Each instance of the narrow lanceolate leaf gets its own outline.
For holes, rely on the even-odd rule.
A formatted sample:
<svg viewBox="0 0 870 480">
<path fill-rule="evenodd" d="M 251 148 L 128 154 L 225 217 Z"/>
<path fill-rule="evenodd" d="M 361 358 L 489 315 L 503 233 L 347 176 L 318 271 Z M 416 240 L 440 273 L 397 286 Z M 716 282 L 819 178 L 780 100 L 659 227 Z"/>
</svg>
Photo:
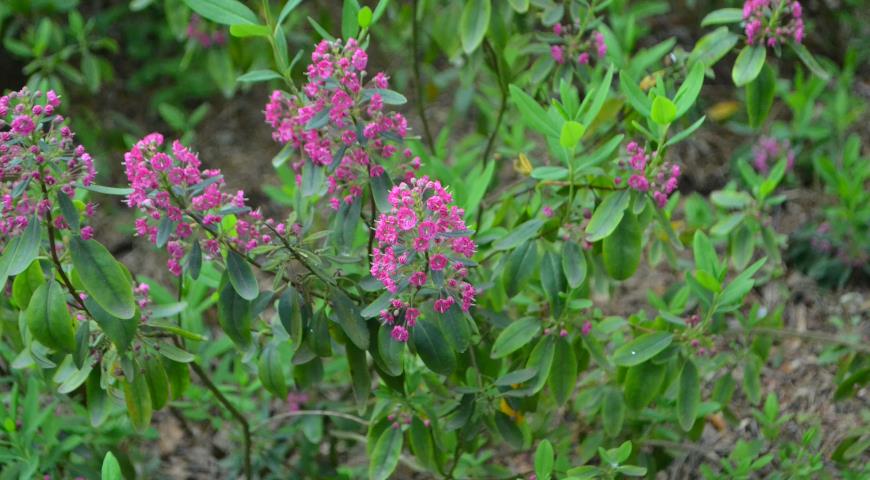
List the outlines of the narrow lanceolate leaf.
<svg viewBox="0 0 870 480">
<path fill-rule="evenodd" d="M 92 297 L 85 298 L 85 305 L 100 328 L 115 345 L 118 351 L 126 351 L 135 336 L 139 322 L 137 318 L 121 319 L 109 313 L 98 304 Z"/>
<path fill-rule="evenodd" d="M 8 277 L 17 275 L 24 271 L 33 261 L 36 258 L 41 241 L 41 227 L 37 217 L 33 216 L 28 219 L 28 225 L 22 233 L 7 243 L 0 259 L 0 288 L 2 290 Z"/>
<path fill-rule="evenodd" d="M 87 293 L 104 309 L 110 314 L 121 319 L 129 319 L 133 317 L 136 311 L 131 282 L 121 265 L 116 261 L 105 247 L 95 240 L 85 240 L 76 234 L 70 241 L 70 251 L 74 267 Z"/>
<path fill-rule="evenodd" d="M 684 431 L 689 431 L 694 424 L 700 402 L 700 387 L 698 370 L 693 361 L 689 359 L 684 366 L 681 373 L 678 393 L 677 398 L 677 415 L 679 423 Z"/>
<path fill-rule="evenodd" d="M 625 413 L 625 406 L 622 393 L 620 390 L 614 387 L 610 387 L 604 394 L 602 406 L 602 421 L 605 432 L 609 437 L 615 437 L 622 429 Z"/>
<path fill-rule="evenodd" d="M 287 384 L 283 368 L 283 362 L 280 356 L 278 348 L 273 344 L 269 344 L 263 349 L 258 362 L 258 375 L 261 382 L 268 391 L 277 397 L 282 399 L 287 397 Z"/>
<path fill-rule="evenodd" d="M 549 376 L 548 385 L 557 404 L 562 405 L 569 399 L 576 383 L 578 372 L 577 360 L 573 349 L 566 338 L 558 337 L 555 343 L 554 360 Z"/>
<path fill-rule="evenodd" d="M 491 0 L 471 0 L 466 2 L 459 20 L 460 36 L 461 43 L 464 51 L 468 54 L 472 53 L 481 43 L 488 28 L 491 14 Z"/>
<path fill-rule="evenodd" d="M 184 0 L 185 3 L 195 12 L 205 18 L 214 22 L 225 25 L 254 25 L 258 23 L 257 16 L 246 6 L 237 0 Z"/>
<path fill-rule="evenodd" d="M 396 341 L 392 338 L 389 326 L 383 323 L 378 326 L 377 350 L 382 362 L 386 374 L 393 376 L 400 376 L 403 370 L 403 361 L 404 343 Z"/>
<path fill-rule="evenodd" d="M 101 372 L 100 368 L 93 368 L 86 381 L 85 388 L 87 407 L 91 425 L 97 427 L 102 424 L 109 412 L 110 407 L 110 403 L 108 395 L 104 389 L 100 386 Z"/>
<path fill-rule="evenodd" d="M 44 345 L 52 349 L 69 353 L 74 352 L 76 347 L 75 340 L 75 332 L 70 315 L 66 306 L 65 296 L 60 285 L 53 279 L 39 286 L 32 296 L 24 316 L 27 324 L 34 338 Z"/>
<path fill-rule="evenodd" d="M 537 242 L 530 240 L 520 245 L 514 250 L 510 254 L 506 267 L 503 274 L 504 282 L 504 286 L 508 296 L 513 297 L 518 293 L 525 282 L 534 272 L 537 264 Z"/>
<path fill-rule="evenodd" d="M 152 404 L 153 410 L 159 410 L 165 405 L 169 397 L 169 380 L 160 357 L 150 357 L 144 361 L 144 372 Z"/>
<path fill-rule="evenodd" d="M 470 346 L 472 332 L 464 313 L 461 309 L 458 304 L 453 304 L 445 313 L 441 315 L 440 324 L 445 335 L 452 348 L 459 353 L 464 353 Z"/>
<path fill-rule="evenodd" d="M 370 480 L 385 480 L 389 478 L 398 464 L 399 458 L 401 454 L 403 443 L 403 433 L 401 429 L 387 426 L 378 439 L 372 452 L 368 471 Z"/>
<path fill-rule="evenodd" d="M 550 375 L 555 355 L 555 341 L 553 336 L 547 336 L 540 339 L 533 349 L 526 363 L 526 368 L 533 368 L 537 370 L 537 374 L 532 381 L 532 385 L 529 388 L 531 392 L 535 393 L 541 390 L 546 383 Z"/>
<path fill-rule="evenodd" d="M 623 385 L 624 389 L 624 397 L 626 405 L 633 410 L 639 411 L 648 405 L 659 395 L 659 390 L 664 380 L 666 370 L 666 366 L 657 364 L 651 361 L 648 361 L 628 368 Z"/>
<path fill-rule="evenodd" d="M 251 302 L 241 297 L 232 286 L 229 282 L 220 290 L 218 305 L 218 319 L 221 326 L 224 331 L 240 348 L 244 348 L 249 345 L 251 340 L 252 306 Z"/>
<path fill-rule="evenodd" d="M 226 257 L 226 264 L 230 282 L 240 297 L 246 300 L 255 300 L 259 294 L 259 288 L 252 267 L 240 255 L 233 251 L 228 251 Z"/>
<path fill-rule="evenodd" d="M 371 380 L 365 351 L 358 349 L 351 342 L 345 346 L 352 382 L 352 387 L 355 399 L 361 411 L 364 410 L 371 392 Z"/>
<path fill-rule="evenodd" d="M 416 324 L 411 330 L 411 335 L 414 346 L 417 352 L 424 363 L 429 369 L 437 373 L 448 375 L 454 371 L 457 363 L 455 355 L 449 344 L 438 325 L 427 319 L 423 319 Z"/>
<path fill-rule="evenodd" d="M 553 471 L 555 456 L 553 447 L 550 441 L 546 439 L 543 439 L 536 450 L 534 457 L 534 467 L 536 478 L 539 480 L 549 480 Z"/>
<path fill-rule="evenodd" d="M 330 292 L 331 302 L 334 312 L 333 317 L 351 341 L 361 350 L 367 350 L 370 342 L 368 329 L 364 320 L 357 306 L 340 290 L 335 289 Z"/>
<path fill-rule="evenodd" d="M 145 375 L 137 372 L 132 382 L 122 379 L 124 396 L 129 418 L 134 427 L 138 430 L 144 430 L 150 423 L 153 410 L 149 391 Z"/>
<path fill-rule="evenodd" d="M 301 298 L 297 291 L 291 286 L 287 286 L 278 303 L 278 312 L 279 318 L 285 330 L 290 336 L 294 343 L 294 349 L 302 342 L 303 330 L 304 326 L 303 323 L 301 309 Z"/>
<path fill-rule="evenodd" d="M 491 350 L 491 357 L 496 359 L 504 357 L 512 353 L 532 341 L 539 332 L 541 327 L 539 319 L 529 317 L 515 321 L 506 327 L 498 336 L 495 341 Z"/>
<path fill-rule="evenodd" d="M 631 366 L 639 364 L 648 360 L 669 346 L 673 339 L 673 334 L 664 331 L 645 334 L 621 346 L 614 351 L 612 359 L 615 364 L 619 366 Z"/>
<path fill-rule="evenodd" d="M 492 246 L 496 250 L 505 250 L 513 248 L 530 239 L 537 235 L 544 222 L 539 219 L 533 219 L 527 221 L 513 229 L 509 234 L 494 242 Z"/>
</svg>

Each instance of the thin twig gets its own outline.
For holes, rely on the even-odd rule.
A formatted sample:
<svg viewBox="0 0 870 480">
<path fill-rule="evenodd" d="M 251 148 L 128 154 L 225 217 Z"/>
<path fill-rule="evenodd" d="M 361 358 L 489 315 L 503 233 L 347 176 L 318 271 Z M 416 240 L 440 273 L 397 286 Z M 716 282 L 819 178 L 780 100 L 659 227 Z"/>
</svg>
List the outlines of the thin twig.
<svg viewBox="0 0 870 480">
<path fill-rule="evenodd" d="M 257 426 L 258 428 L 263 425 L 269 423 L 276 423 L 284 419 L 302 416 L 321 416 L 341 418 L 355 422 L 365 426 L 369 425 L 368 421 L 360 417 L 350 414 L 342 412 L 329 410 L 298 410 L 296 411 L 291 411 L 272 416 L 260 425 Z"/>
<path fill-rule="evenodd" d="M 239 411 L 216 386 L 211 380 L 207 372 L 196 362 L 190 362 L 191 367 L 205 385 L 214 395 L 218 400 L 242 426 L 244 445 L 244 464 L 245 478 L 252 479 L 251 454 L 251 433 L 249 424 L 245 417 Z"/>
</svg>

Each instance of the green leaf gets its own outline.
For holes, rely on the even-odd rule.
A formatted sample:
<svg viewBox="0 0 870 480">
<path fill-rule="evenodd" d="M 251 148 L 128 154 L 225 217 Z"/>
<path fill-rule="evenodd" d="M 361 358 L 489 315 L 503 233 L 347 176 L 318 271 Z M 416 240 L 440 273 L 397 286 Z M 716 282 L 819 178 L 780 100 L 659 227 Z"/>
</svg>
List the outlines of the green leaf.
<svg viewBox="0 0 870 480">
<path fill-rule="evenodd" d="M 648 360 L 669 346 L 673 339 L 673 334 L 662 331 L 645 334 L 621 346 L 614 351 L 612 358 L 613 362 L 619 366 L 631 366 L 640 364 Z"/>
<path fill-rule="evenodd" d="M 532 393 L 536 393 L 541 390 L 548 380 L 551 370 L 555 355 L 555 341 L 553 336 L 545 336 L 539 340 L 533 349 L 526 363 L 526 368 L 533 368 L 537 370 L 537 374 L 533 382 L 529 389 Z"/>
<path fill-rule="evenodd" d="M 677 398 L 677 415 L 679 423 L 684 431 L 690 431 L 695 422 L 700 402 L 700 385 L 699 376 L 697 368 L 692 360 L 688 359 L 683 368 L 680 376 L 680 380 Z"/>
<path fill-rule="evenodd" d="M 228 250 L 225 258 L 227 271 L 231 285 L 241 298 L 248 300 L 253 300 L 257 298 L 259 294 L 259 288 L 252 267 L 239 254 L 232 250 Z"/>
<path fill-rule="evenodd" d="M 663 126 L 671 123 L 677 116 L 677 107 L 671 100 L 664 96 L 656 96 L 652 103 L 651 114 L 651 119 L 656 123 Z"/>
<path fill-rule="evenodd" d="M 86 306 L 94 319 L 106 335 L 115 345 L 119 352 L 123 352 L 128 349 L 137 332 L 139 321 L 135 316 L 128 319 L 121 319 L 111 314 L 103 308 L 93 299 L 93 298 L 89 297 L 84 300 Z"/>
<path fill-rule="evenodd" d="M 703 231 L 696 230 L 693 240 L 693 253 L 695 261 L 695 265 L 697 270 L 705 271 L 715 276 L 718 276 L 720 269 L 719 261 L 712 243 Z"/>
<path fill-rule="evenodd" d="M 433 471 L 437 470 L 436 451 L 436 447 L 433 440 L 431 431 L 418 416 L 414 416 L 411 421 L 409 430 L 408 430 L 411 450 L 423 466 Z"/>
<path fill-rule="evenodd" d="M 442 314 L 439 322 L 446 337 L 452 348 L 459 353 L 463 353 L 470 347 L 472 333 L 471 328 L 465 316 L 458 304 L 454 303 L 446 312 Z"/>
<path fill-rule="evenodd" d="M 353 391 L 355 400 L 361 411 L 365 410 L 371 391 L 371 380 L 365 351 L 358 349 L 352 342 L 345 345 L 345 349 L 349 365 Z"/>
<path fill-rule="evenodd" d="M 624 397 L 626 405 L 634 411 L 640 411 L 648 405 L 659 396 L 659 391 L 665 378 L 666 370 L 666 366 L 657 364 L 651 361 L 647 361 L 642 363 L 628 368 L 623 385 L 624 389 Z"/>
<path fill-rule="evenodd" d="M 602 248 L 602 255 L 606 271 L 613 278 L 621 281 L 630 278 L 639 267 L 642 251 L 642 241 L 643 227 L 634 214 L 627 211 L 619 224 L 612 234 L 604 238 Z"/>
<path fill-rule="evenodd" d="M 108 395 L 101 385 L 101 369 L 97 368 L 93 368 L 86 381 L 85 390 L 87 405 L 91 426 L 96 427 L 101 425 L 108 415 L 110 402 Z"/>
<path fill-rule="evenodd" d="M 259 379 L 265 389 L 280 399 L 286 399 L 288 389 L 283 366 L 284 362 L 281 357 L 278 349 L 275 345 L 270 343 L 261 352 L 257 366 Z"/>
<path fill-rule="evenodd" d="M 383 362 L 383 366 L 387 374 L 394 376 L 398 376 L 402 374 L 403 370 L 403 361 L 404 343 L 394 340 L 391 336 L 391 332 L 389 326 L 383 323 L 378 326 L 377 350 Z"/>
<path fill-rule="evenodd" d="M 695 45 L 689 57 L 689 62 L 699 62 L 704 64 L 707 68 L 711 68 L 729 52 L 738 43 L 739 36 L 729 31 L 728 27 L 723 26 L 712 32 L 702 37 Z"/>
<path fill-rule="evenodd" d="M 63 218 L 67 224 L 74 233 L 79 233 L 80 226 L 79 217 L 79 213 L 69 196 L 64 191 L 58 191 L 56 196 Z"/>
<path fill-rule="evenodd" d="M 724 208 L 733 209 L 741 209 L 750 205 L 752 201 L 752 197 L 748 193 L 741 191 L 720 190 L 712 192 L 710 199 L 714 205 Z"/>
<path fill-rule="evenodd" d="M 543 166 L 541 167 L 537 167 L 533 169 L 530 175 L 532 178 L 540 180 L 560 180 L 566 178 L 568 174 L 568 169 L 561 166 Z"/>
<path fill-rule="evenodd" d="M 17 275 L 24 271 L 36 259 L 41 242 L 41 226 L 38 218 L 34 215 L 28 219 L 28 225 L 22 233 L 10 241 L 4 246 L 4 250 L 0 259 L 0 290 L 2 290 L 8 277 Z"/>
<path fill-rule="evenodd" d="M 300 4 L 302 0 L 288 0 L 280 12 L 275 25 L 281 26 L 291 12 Z"/>
<path fill-rule="evenodd" d="M 297 291 L 291 286 L 288 286 L 282 294 L 278 303 L 278 312 L 279 318 L 285 330 L 290 336 L 297 348 L 302 341 L 304 325 L 302 317 L 301 306 L 301 298 Z"/>
<path fill-rule="evenodd" d="M 737 87 L 742 87 L 755 79 L 761 71 L 766 59 L 766 48 L 762 45 L 751 46 L 747 45 L 740 52 L 734 64 L 732 71 L 732 80 Z"/>
<path fill-rule="evenodd" d="M 101 480 L 123 480 L 123 477 L 120 465 L 118 461 L 111 451 L 107 451 L 102 464 L 101 471 Z"/>
<path fill-rule="evenodd" d="M 195 355 L 185 350 L 170 343 L 160 343 L 159 353 L 164 357 L 178 363 L 192 363 L 195 359 Z"/>
<path fill-rule="evenodd" d="M 245 83 L 249 83 L 262 82 L 275 79 L 282 79 L 283 77 L 278 73 L 272 70 L 266 69 L 261 69 L 259 70 L 252 70 L 238 77 L 236 82 Z M 274 159 L 272 164 L 277 167 L 284 162 L 280 162 L 276 165 Z M 292 142 L 287 144 L 292 146 Z M 287 149 L 292 150 L 292 147 Z M 282 153 L 284 150 L 282 147 Z"/>
<path fill-rule="evenodd" d="M 457 362 L 455 355 L 439 326 L 428 319 L 421 319 L 411 330 L 411 335 L 414 347 L 426 366 L 431 370 L 436 373 L 447 375 L 451 374 L 456 368 Z"/>
<path fill-rule="evenodd" d="M 592 125 L 610 93 L 610 88 L 612 83 L 612 79 L 614 71 L 614 67 L 611 65 L 608 69 L 602 82 L 596 87 L 594 95 L 588 109 L 584 114 L 582 120 L 584 125 Z M 584 99 L 584 103 L 586 103 L 586 99 Z"/>
<path fill-rule="evenodd" d="M 186 363 L 176 362 L 165 356 L 161 357 L 169 381 L 171 397 L 173 399 L 178 399 L 182 398 L 183 394 L 190 382 L 190 375 L 189 368 Z"/>
<path fill-rule="evenodd" d="M 550 314 L 555 320 L 560 317 L 564 303 L 560 297 L 560 293 L 564 291 L 565 282 L 562 273 L 561 262 L 557 255 L 552 252 L 546 252 L 541 262 L 540 277 L 542 287 L 547 296 L 548 301 L 550 305 Z"/>
<path fill-rule="evenodd" d="M 230 283 L 226 283 L 222 288 L 219 294 L 218 307 L 218 319 L 222 329 L 239 348 L 245 348 L 251 343 L 251 331 L 253 311 L 251 302 L 241 297 L 232 286 Z"/>
<path fill-rule="evenodd" d="M 341 290 L 333 289 L 330 295 L 332 299 L 331 304 L 335 314 L 335 320 L 339 325 L 351 341 L 361 350 L 368 350 L 370 341 L 368 329 L 366 325 L 366 321 L 362 317 L 358 308 Z"/>
<path fill-rule="evenodd" d="M 548 385 L 557 404 L 561 406 L 570 398 L 576 384 L 578 375 L 578 366 L 576 356 L 572 347 L 566 338 L 561 336 L 555 340 L 554 362 L 549 375 Z"/>
<path fill-rule="evenodd" d="M 743 365 L 743 390 L 751 404 L 757 405 L 761 398 L 761 381 L 760 376 L 761 360 L 752 353 L 746 359 Z"/>
<path fill-rule="evenodd" d="M 141 431 L 145 429 L 149 426 L 153 412 L 150 394 L 145 375 L 137 371 L 131 383 L 125 379 L 121 379 L 123 386 L 124 397 L 127 408 L 128 415 L 133 425 L 137 430 Z"/>
<path fill-rule="evenodd" d="M 570 149 L 575 148 L 581 139 L 585 131 L 586 127 L 581 123 L 574 121 L 568 121 L 563 124 L 560 135 L 560 145 L 565 148 Z"/>
<path fill-rule="evenodd" d="M 220 24 L 229 25 L 249 24 L 253 25 L 259 23 L 256 15 L 246 6 L 242 3 L 236 0 L 184 0 L 185 4 L 198 14 L 207 19 Z"/>
<path fill-rule="evenodd" d="M 530 368 L 526 368 L 517 370 L 507 373 L 495 381 L 492 385 L 499 386 L 509 386 L 523 383 L 533 378 L 538 373 L 536 369 Z"/>
<path fill-rule="evenodd" d="M 518 13 L 527 13 L 529 6 L 529 0 L 509 0 L 511 7 Z"/>
<path fill-rule="evenodd" d="M 674 103 L 676 107 L 676 118 L 682 117 L 690 108 L 695 102 L 700 92 L 703 85 L 706 66 L 700 62 L 695 62 L 691 67 L 689 72 L 685 80 L 675 95 L 674 99 Z"/>
<path fill-rule="evenodd" d="M 480 45 L 489 26 L 491 13 L 492 9 L 490 0 L 470 0 L 465 3 L 459 21 L 459 31 L 462 47 L 466 54 L 471 54 Z"/>
<path fill-rule="evenodd" d="M 70 353 L 74 352 L 76 347 L 75 338 L 75 331 L 70 314 L 67 309 L 65 296 L 60 285 L 52 279 L 43 284 L 33 293 L 28 306 L 24 314 L 24 318 L 34 338 L 44 345 L 54 350 Z"/>
<path fill-rule="evenodd" d="M 747 84 L 745 88 L 746 98 L 746 105 L 750 126 L 757 128 L 763 124 L 768 115 L 773 104 L 776 87 L 776 77 L 774 71 L 770 66 L 765 64 L 762 69 L 760 74 L 751 82 Z"/>
<path fill-rule="evenodd" d="M 687 128 L 679 132 L 671 137 L 665 144 L 665 146 L 670 146 L 675 144 L 687 138 L 693 133 L 705 122 L 706 116 L 703 116 L 700 118 Z"/>
<path fill-rule="evenodd" d="M 625 211 L 629 204 L 631 197 L 629 190 L 623 190 L 616 192 L 609 192 L 605 197 L 603 201 L 599 204 L 589 222 L 586 229 L 587 240 L 593 242 L 605 238 L 615 230 L 622 219 Z"/>
<path fill-rule="evenodd" d="M 105 247 L 95 240 L 85 240 L 75 234 L 70 240 L 70 251 L 74 267 L 87 293 L 102 307 L 110 314 L 121 319 L 131 319 L 135 313 L 136 309 L 131 283 L 122 266 L 116 261 Z"/>
<path fill-rule="evenodd" d="M 495 359 L 504 357 L 523 347 L 535 338 L 540 331 L 541 325 L 538 319 L 531 317 L 521 319 L 517 320 L 508 325 L 498 336 L 493 344 L 490 356 Z"/>
<path fill-rule="evenodd" d="M 609 437 L 616 437 L 622 429 L 625 413 L 625 406 L 622 392 L 618 389 L 614 387 L 609 387 L 604 394 L 602 404 L 602 421 L 605 432 Z"/>
<path fill-rule="evenodd" d="M 533 219 L 527 221 L 520 225 L 513 228 L 509 234 L 493 242 L 492 247 L 495 250 L 507 250 L 513 248 L 530 239 L 536 236 L 543 225 L 545 221 L 538 219 Z"/>
<path fill-rule="evenodd" d="M 359 29 L 358 15 L 360 7 L 357 0 L 344 0 L 343 4 L 341 22 L 341 32 L 344 39 L 354 38 L 357 34 Z"/>
<path fill-rule="evenodd" d="M 407 103 L 407 98 L 403 95 L 393 90 L 376 88 L 362 89 L 362 97 L 365 99 L 370 99 L 375 94 L 380 95 L 383 103 L 389 105 L 402 105 Z"/>
<path fill-rule="evenodd" d="M 508 295 L 512 297 L 516 295 L 525 282 L 534 272 L 538 262 L 536 241 L 528 240 L 520 245 L 510 253 L 503 276 L 505 289 Z"/>
<path fill-rule="evenodd" d="M 26 309 L 35 290 L 45 282 L 45 276 L 43 272 L 39 261 L 33 261 L 29 267 L 15 277 L 12 288 L 12 298 L 14 302 L 21 310 Z"/>
<path fill-rule="evenodd" d="M 133 188 L 123 188 L 103 186 L 94 184 L 86 185 L 81 184 L 77 184 L 77 187 L 82 188 L 89 191 L 108 195 L 119 196 L 125 196 L 133 193 Z"/>
<path fill-rule="evenodd" d="M 373 14 L 372 9 L 366 6 L 360 9 L 357 15 L 357 23 L 360 28 L 368 28 L 372 22 Z"/>
<path fill-rule="evenodd" d="M 510 446 L 516 449 L 522 449 L 524 442 L 524 440 L 522 432 L 515 421 L 510 416 L 498 410 L 495 415 L 495 422 L 496 428 L 499 434 Z"/>
<path fill-rule="evenodd" d="M 239 38 L 254 37 L 258 37 L 269 38 L 272 33 L 268 26 L 256 24 L 253 25 L 249 24 L 234 24 L 236 25 L 231 25 L 229 29 L 231 36 Z"/>
<path fill-rule="evenodd" d="M 555 458 L 553 446 L 549 440 L 545 439 L 539 443 L 534 456 L 534 469 L 537 480 L 549 480 L 553 470 Z"/>
<path fill-rule="evenodd" d="M 378 439 L 371 454 L 371 458 L 368 472 L 370 480 L 385 480 L 390 477 L 398 464 L 402 449 L 403 443 L 403 433 L 401 429 L 387 426 Z M 414 330 L 420 326 L 418 325 Z"/>
<path fill-rule="evenodd" d="M 587 264 L 585 255 L 576 242 L 570 241 L 564 241 L 562 248 L 561 257 L 562 267 L 565 277 L 570 288 L 578 288 L 585 280 L 587 273 Z"/>
<path fill-rule="evenodd" d="M 335 37 L 333 36 L 327 31 L 318 23 L 313 19 L 309 16 L 307 19 L 309 23 L 322 38 L 329 41 L 335 41 Z"/>
<path fill-rule="evenodd" d="M 794 42 L 789 42 L 790 46 L 798 56 L 799 58 L 811 72 L 825 82 L 829 81 L 831 77 L 829 73 L 821 66 L 815 58 L 803 44 L 798 44 Z"/>
<path fill-rule="evenodd" d="M 709 13 L 701 20 L 701 26 L 704 27 L 714 25 L 737 23 L 743 21 L 743 11 L 739 8 L 722 8 Z"/>
<path fill-rule="evenodd" d="M 510 85 L 509 88 L 512 101 L 517 107 L 522 115 L 523 119 L 529 127 L 549 137 L 555 138 L 559 138 L 561 133 L 560 129 L 555 125 L 545 110 L 530 96 L 522 90 L 514 85 Z"/>
<path fill-rule="evenodd" d="M 162 363 L 159 357 L 149 357 L 144 362 L 145 368 L 144 373 L 150 396 L 153 409 L 158 411 L 167 403 L 169 396 L 169 380 Z"/>
<path fill-rule="evenodd" d="M 620 89 L 634 110 L 644 117 L 650 117 L 650 102 L 647 95 L 641 89 L 636 78 L 635 78 L 626 70 L 620 70 Z"/>
</svg>

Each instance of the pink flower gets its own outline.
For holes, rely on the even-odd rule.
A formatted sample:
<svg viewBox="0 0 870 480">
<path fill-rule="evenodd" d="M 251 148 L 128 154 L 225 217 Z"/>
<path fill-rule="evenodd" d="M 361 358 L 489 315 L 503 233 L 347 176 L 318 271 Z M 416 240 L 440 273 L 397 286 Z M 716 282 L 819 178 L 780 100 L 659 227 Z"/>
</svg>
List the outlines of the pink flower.
<svg viewBox="0 0 870 480">
<path fill-rule="evenodd" d="M 559 64 L 564 64 L 564 48 L 559 45 L 553 45 L 550 49 L 551 55 L 554 61 Z"/>
<path fill-rule="evenodd" d="M 89 226 L 86 226 L 81 228 L 81 237 L 85 240 L 90 240 L 93 236 L 94 232 L 93 227 Z"/>
<path fill-rule="evenodd" d="M 26 115 L 17 115 L 13 120 L 11 124 L 11 128 L 12 132 L 18 135 L 26 136 L 33 132 L 35 125 L 33 120 L 30 116 Z"/>
<path fill-rule="evenodd" d="M 409 331 L 404 327 L 400 325 L 395 325 L 391 332 L 391 337 L 396 341 L 406 343 L 409 337 Z"/>
<path fill-rule="evenodd" d="M 593 327 L 593 325 L 589 320 L 585 320 L 581 328 L 581 332 L 583 336 L 588 336 L 591 331 Z"/>
<path fill-rule="evenodd" d="M 548 205 L 547 205 L 542 208 L 542 212 L 544 216 L 548 218 L 552 218 L 554 214 L 553 208 Z"/>
<path fill-rule="evenodd" d="M 441 271 L 446 267 L 448 262 L 447 258 L 444 255 L 438 254 L 431 257 L 429 264 L 430 268 L 434 271 Z"/>
<path fill-rule="evenodd" d="M 629 179 L 628 184 L 631 188 L 640 192 L 644 192 L 648 191 L 649 187 L 649 183 L 645 176 L 634 174 Z"/>
<path fill-rule="evenodd" d="M 417 222 L 417 217 L 413 210 L 406 207 L 404 207 L 398 210 L 397 215 L 399 228 L 406 231 L 412 229 L 416 226 Z"/>
<path fill-rule="evenodd" d="M 410 276 L 409 283 L 414 286 L 421 287 L 425 285 L 427 278 L 426 272 L 415 272 Z"/>
</svg>

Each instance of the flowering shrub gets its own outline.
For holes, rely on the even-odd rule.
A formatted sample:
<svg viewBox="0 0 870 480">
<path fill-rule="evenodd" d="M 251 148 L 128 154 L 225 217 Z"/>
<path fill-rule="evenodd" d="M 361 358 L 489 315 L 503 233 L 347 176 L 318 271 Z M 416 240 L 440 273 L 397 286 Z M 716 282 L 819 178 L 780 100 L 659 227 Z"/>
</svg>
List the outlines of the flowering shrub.
<svg viewBox="0 0 870 480">
<path fill-rule="evenodd" d="M 784 88 L 771 57 L 787 44 L 811 71 L 829 75 L 805 48 L 804 12 L 795 0 L 747 1 L 744 7 L 713 11 L 701 25 L 739 24 L 738 34 L 720 26 L 686 51 L 672 39 L 643 50 L 635 45 L 645 12 L 628 15 L 608 3 L 475 1 L 363 7 L 353 0 L 344 2 L 339 26 L 306 21 L 321 36 L 300 74 L 287 50 L 298 1 L 253 10 L 238 0 L 185 0 L 195 15 L 187 43 L 222 44 L 207 21 L 229 27 L 230 40 L 208 53 L 229 52 L 249 70 L 238 82 L 279 82 L 261 112 L 279 150 L 272 163 L 282 184 L 263 189 L 286 209 L 255 205 L 227 168 L 226 176 L 184 142 L 153 133 L 131 143 L 123 157 L 102 159 L 108 170 L 124 169 L 124 187 L 97 186 L 94 160 L 74 140 L 56 92 L 25 89 L 0 98 L 0 248 L 0 315 L 4 361 L 18 373 L 35 371 L 89 417 L 90 425 L 146 431 L 168 405 L 178 419 L 228 418 L 236 423 L 222 476 L 333 478 L 430 476 L 440 478 L 608 478 L 677 475 L 681 464 L 695 464 L 706 478 L 811 476 L 828 466 L 818 453 L 818 428 L 801 424 L 799 441 L 783 428 L 778 397 L 761 379 L 779 336 L 820 339 L 836 347 L 824 354 L 838 365 L 835 399 L 847 401 L 867 381 L 867 349 L 854 339 L 783 329 L 785 308 L 756 287 L 784 285 L 786 236 L 775 221 L 788 197 L 779 191 L 812 162 L 830 192 L 848 188 L 851 195 L 825 212 L 847 218 L 850 230 L 829 223 L 812 231 L 811 247 L 855 262 L 867 253 L 843 241 L 851 232 L 866 233 L 866 167 L 857 137 L 834 149 L 847 173 L 823 156 L 805 158 L 817 145 L 775 122 L 774 98 Z M 688 147 L 721 109 L 708 107 L 703 87 L 714 78 L 716 64 L 736 49 L 732 75 L 746 108 L 730 120 L 749 141 L 733 158 L 734 178 L 715 186 L 708 200 L 689 189 L 698 184 Z M 79 474 L 121 479 L 121 451 L 99 442 L 71 469 L 34 449 L 38 400 L 27 400 L 26 424 L 16 425 L 16 400 L 0 405 L 10 439 L 0 450 L 19 476 Z M 136 216 L 120 234 L 144 238 L 168 269 L 167 282 L 145 277 L 141 262 L 118 263 L 91 224 L 111 209 L 108 196 L 119 197 Z M 371 46 L 400 41 L 402 28 L 374 39 L 369 33 L 384 19 L 406 22 L 413 42 L 392 47 L 408 54 L 413 74 L 397 71 L 395 85 L 414 84 L 420 132 L 386 72 L 375 72 Z M 426 76 L 460 86 L 447 123 L 436 137 L 430 130 Z M 860 477 L 867 432 L 852 429 L 829 456 L 837 468 Z M 734 449 L 686 461 L 707 447 L 692 444 L 742 421 L 757 423 L 758 429 L 734 429 Z M 421 36 L 447 74 L 420 71 Z M 814 103 L 790 96 L 795 121 L 811 121 Z M 42 391 L 32 375 L 26 397 Z"/>
</svg>

